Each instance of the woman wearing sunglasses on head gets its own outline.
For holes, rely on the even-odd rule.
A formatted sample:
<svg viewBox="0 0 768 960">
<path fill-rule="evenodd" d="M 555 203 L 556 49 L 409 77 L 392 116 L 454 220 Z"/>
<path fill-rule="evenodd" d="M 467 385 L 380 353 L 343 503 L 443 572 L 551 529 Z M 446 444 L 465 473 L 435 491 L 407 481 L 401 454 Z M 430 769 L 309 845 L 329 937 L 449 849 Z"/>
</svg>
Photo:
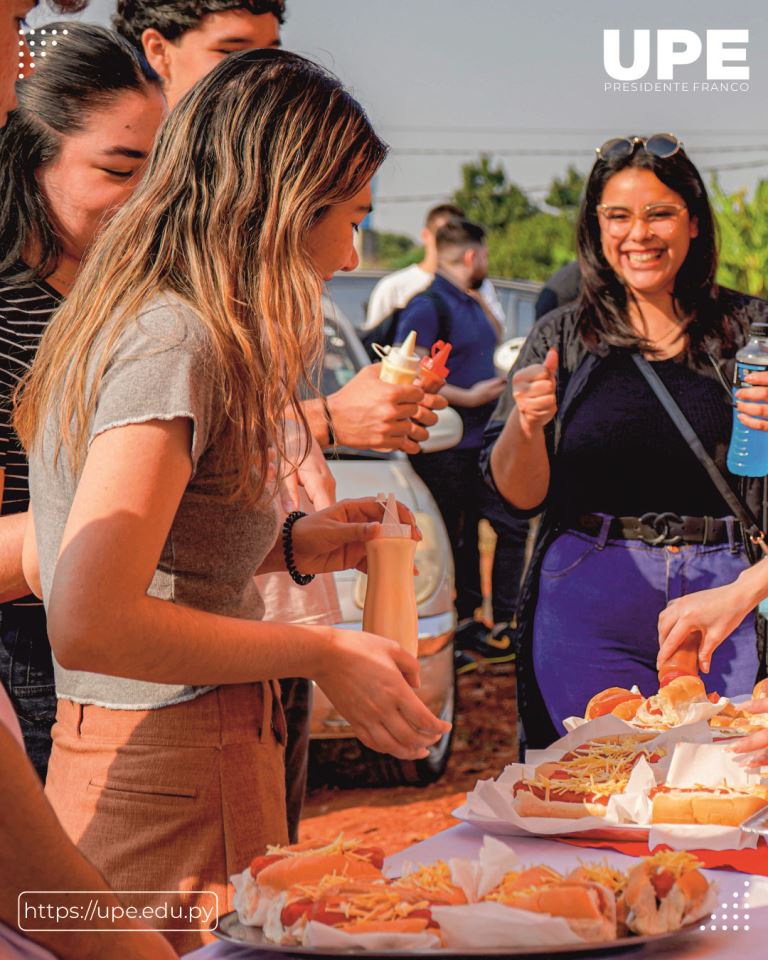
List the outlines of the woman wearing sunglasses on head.
<svg viewBox="0 0 768 960">
<path fill-rule="evenodd" d="M 509 392 L 486 433 L 485 474 L 518 516 L 544 514 L 519 617 L 521 712 L 528 746 L 543 746 L 561 732 L 564 718 L 582 714 L 589 699 L 605 687 L 638 685 L 647 696 L 657 690 L 657 618 L 671 598 L 733 581 L 748 565 L 740 526 L 643 374 L 643 356 L 677 402 L 709 454 L 724 471 L 732 419 L 730 396 L 735 351 L 746 341 L 750 321 L 768 317 L 768 302 L 718 287 L 715 227 L 705 185 L 675 136 L 664 134 L 610 140 L 602 146 L 588 180 L 578 223 L 579 258 L 583 279 L 580 300 L 542 317 L 526 341 L 513 372 Z M 706 682 L 713 689 L 734 694 L 751 690 L 759 667 L 753 623 L 744 623 L 723 645 Z M 753 486 L 748 492 L 755 508 L 761 492 Z"/>
</svg>

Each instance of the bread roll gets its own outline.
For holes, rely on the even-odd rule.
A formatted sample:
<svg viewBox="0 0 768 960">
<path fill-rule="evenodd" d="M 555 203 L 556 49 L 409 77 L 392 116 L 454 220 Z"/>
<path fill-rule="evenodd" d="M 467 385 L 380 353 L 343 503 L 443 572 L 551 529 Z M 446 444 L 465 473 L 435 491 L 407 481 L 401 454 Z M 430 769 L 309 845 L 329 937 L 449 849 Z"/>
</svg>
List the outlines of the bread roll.
<svg viewBox="0 0 768 960">
<path fill-rule="evenodd" d="M 672 788 L 658 793 L 653 797 L 652 814 L 652 823 L 706 824 L 732 826 L 738 826 L 759 810 L 768 805 L 768 788 L 750 793 L 715 789 L 711 791 L 676 789 Z M 765 791 L 766 796 L 761 795 Z"/>
<path fill-rule="evenodd" d="M 322 854 L 285 858 L 263 869 L 258 876 L 258 882 L 261 888 L 282 891 L 298 884 L 304 885 L 317 883 L 325 876 L 335 874 L 353 879 L 374 880 L 383 879 L 383 873 L 368 861 L 340 853 L 336 854 Z"/>
<path fill-rule="evenodd" d="M 585 719 L 591 720 L 611 713 L 618 704 L 628 700 L 632 700 L 637 699 L 639 695 L 625 688 L 615 687 L 610 687 L 598 693 L 590 699 L 585 711 Z M 638 698 L 642 701 L 642 696 Z"/>
</svg>

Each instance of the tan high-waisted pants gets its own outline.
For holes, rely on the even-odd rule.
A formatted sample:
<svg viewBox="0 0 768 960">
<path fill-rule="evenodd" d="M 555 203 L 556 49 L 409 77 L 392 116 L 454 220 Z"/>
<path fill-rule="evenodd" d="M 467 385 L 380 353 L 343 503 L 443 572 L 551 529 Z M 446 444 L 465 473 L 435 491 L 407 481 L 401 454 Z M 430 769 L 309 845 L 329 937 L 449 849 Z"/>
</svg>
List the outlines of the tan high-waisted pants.
<svg viewBox="0 0 768 960">
<path fill-rule="evenodd" d="M 222 686 L 193 700 L 150 711 L 116 710 L 59 700 L 46 792 L 67 834 L 116 891 L 204 890 L 218 893 L 220 915 L 232 909 L 232 892 L 227 877 L 243 868 L 270 843 L 287 843 L 283 757 L 285 733 L 277 682 Z M 167 933 L 167 937 L 181 954 L 210 941 L 208 933 Z M 147 896 L 148 905 L 163 898 Z"/>
</svg>

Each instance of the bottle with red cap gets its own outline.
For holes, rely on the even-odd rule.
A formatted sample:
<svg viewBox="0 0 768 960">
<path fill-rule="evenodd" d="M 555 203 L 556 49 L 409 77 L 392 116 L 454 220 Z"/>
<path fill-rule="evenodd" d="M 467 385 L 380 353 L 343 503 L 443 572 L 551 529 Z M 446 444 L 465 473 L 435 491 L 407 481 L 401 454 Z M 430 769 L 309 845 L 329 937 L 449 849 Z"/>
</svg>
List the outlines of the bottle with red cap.
<svg viewBox="0 0 768 960">
<path fill-rule="evenodd" d="M 425 393 L 435 394 L 442 388 L 449 373 L 447 361 L 452 349 L 452 344 L 439 340 L 433 344 L 430 355 L 422 358 L 419 370 L 419 377 Z"/>
</svg>

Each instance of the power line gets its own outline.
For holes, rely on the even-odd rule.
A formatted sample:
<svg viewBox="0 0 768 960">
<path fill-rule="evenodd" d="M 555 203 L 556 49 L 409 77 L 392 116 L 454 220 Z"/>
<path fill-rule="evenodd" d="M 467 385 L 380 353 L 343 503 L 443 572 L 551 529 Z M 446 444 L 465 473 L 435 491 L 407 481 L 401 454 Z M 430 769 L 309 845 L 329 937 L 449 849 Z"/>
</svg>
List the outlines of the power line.
<svg viewBox="0 0 768 960">
<path fill-rule="evenodd" d="M 623 136 L 614 128 L 558 128 L 534 127 L 425 125 L 379 124 L 380 130 L 404 132 L 426 132 L 435 133 L 525 135 L 570 136 L 603 135 Z M 685 136 L 768 136 L 768 129 L 757 129 L 753 127 L 746 129 L 725 129 L 718 131 L 708 129 L 698 130 L 694 129 L 685 131 Z"/>
<path fill-rule="evenodd" d="M 401 156 L 455 156 L 478 155 L 535 157 L 589 155 L 594 155 L 594 151 L 582 148 L 565 149 L 561 148 L 522 148 L 472 147 L 450 148 L 424 147 L 392 147 L 391 154 Z M 768 151 L 768 144 L 752 144 L 740 146 L 729 145 L 720 147 L 714 146 L 692 147 L 691 152 L 695 154 L 736 154 Z"/>
<path fill-rule="evenodd" d="M 446 199 L 453 194 L 456 190 L 446 190 L 441 193 L 385 196 L 377 196 L 375 200 L 376 205 L 387 204 L 429 203 Z M 768 166 L 768 158 L 761 159 L 746 163 L 720 164 L 722 165 L 699 167 L 700 173 L 715 173 L 751 169 Z M 516 184 L 525 194 L 547 193 L 551 186 L 523 186 Z"/>
</svg>

